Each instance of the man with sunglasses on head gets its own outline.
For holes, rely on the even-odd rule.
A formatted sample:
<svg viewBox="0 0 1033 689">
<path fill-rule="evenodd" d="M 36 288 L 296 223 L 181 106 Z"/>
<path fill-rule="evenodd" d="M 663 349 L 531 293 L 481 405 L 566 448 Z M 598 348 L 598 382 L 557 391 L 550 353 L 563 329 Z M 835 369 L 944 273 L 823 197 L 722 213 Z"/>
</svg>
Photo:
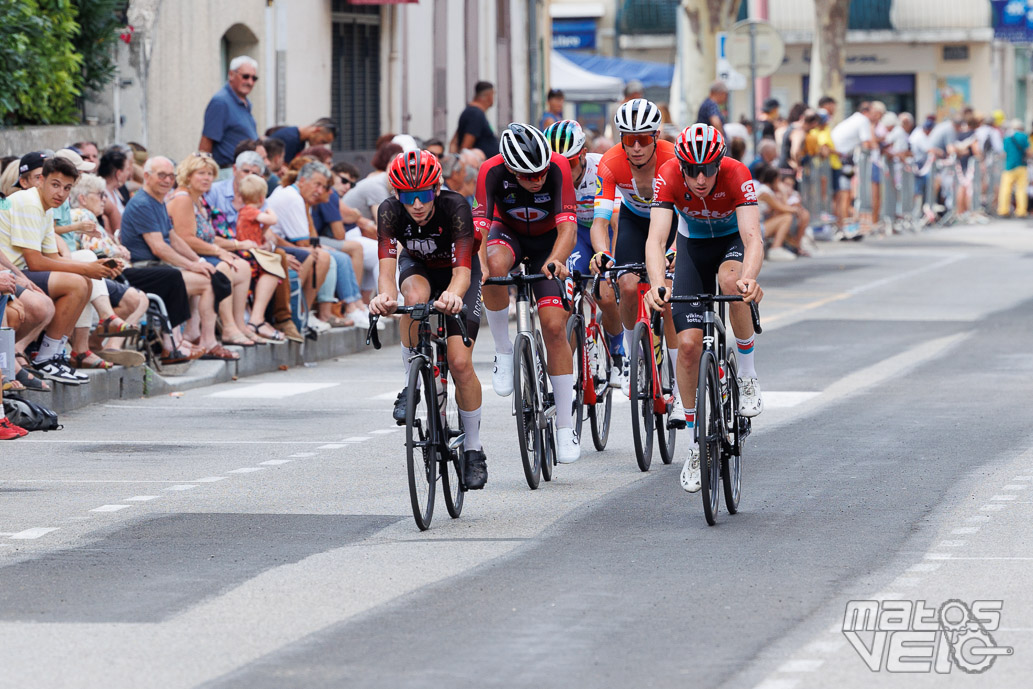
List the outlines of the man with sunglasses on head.
<svg viewBox="0 0 1033 689">
<path fill-rule="evenodd" d="M 561 120 L 549 126 L 544 132 L 552 151 L 566 157 L 570 165 L 577 207 L 577 240 L 575 248 L 567 260 L 568 271 L 579 271 L 583 276 L 591 273 L 590 265 L 593 254 L 591 236 L 591 229 L 594 218 L 594 204 L 597 192 L 597 169 L 603 154 L 587 152 L 585 134 L 580 124 L 574 120 Z M 598 303 L 602 312 L 603 326 L 609 340 L 611 354 L 615 359 L 623 355 L 623 330 L 612 288 L 608 283 L 601 283 Z M 615 374 L 615 383 L 620 383 L 619 370 Z M 612 227 L 609 234 L 612 239 Z"/>
<path fill-rule="evenodd" d="M 665 258 L 672 222 L 677 222 L 677 254 L 673 290 L 668 285 L 666 297 L 714 293 L 715 281 L 721 293 L 742 295 L 744 301 L 730 303 L 730 320 L 736 339 L 741 415 L 754 418 L 764 409 L 754 361 L 754 335 L 749 302 L 760 302 L 764 293 L 757 282 L 764 258 L 756 187 L 747 167 L 726 155 L 723 135 L 711 125 L 699 123 L 682 130 L 675 145 L 676 158 L 662 165 L 657 173 L 646 254 L 651 289 L 645 300 L 654 311 L 666 306 L 657 289 L 667 284 Z M 693 429 L 695 419 L 695 396 L 702 345 L 704 306 L 677 302 L 672 308 L 679 350 L 675 373 L 683 396 L 687 428 Z M 686 491 L 695 492 L 701 489 L 698 447 L 691 446 L 679 480 Z"/>
<path fill-rule="evenodd" d="M 566 262 L 576 243 L 576 204 L 570 166 L 565 156 L 551 152 L 543 133 L 532 125 L 512 123 L 501 133 L 500 154 L 488 159 L 480 168 L 473 214 L 475 223 L 488 238 L 487 247 L 488 274 L 492 277 L 503 277 L 527 259 L 529 272 L 562 278 L 567 276 Z M 547 367 L 555 398 L 557 434 L 557 461 L 571 464 L 580 458 L 578 439 L 573 430 L 573 365 L 571 348 L 566 336 L 568 313 L 563 307 L 560 288 L 554 279 L 533 284 L 541 329 L 547 353 Z M 507 286 L 488 285 L 483 288 L 486 317 L 495 342 L 494 391 L 501 396 L 511 395 L 513 388 L 513 345 L 509 335 L 509 299 Z"/>
<path fill-rule="evenodd" d="M 441 189 L 442 174 L 439 160 L 429 151 L 414 150 L 397 156 L 390 164 L 387 171 L 389 186 L 394 193 L 378 207 L 378 233 L 380 264 L 379 293 L 370 303 L 370 311 L 380 316 L 396 311 L 399 285 L 406 304 L 412 305 L 433 300 L 436 308 L 456 315 L 466 308 L 465 323 L 470 346 L 464 346 L 458 324 L 451 319 L 447 321 L 448 364 L 456 385 L 456 399 L 464 429 L 465 483 L 469 489 L 482 489 L 487 479 L 486 459 L 479 438 L 481 414 L 481 385 L 472 364 L 472 350 L 480 322 L 481 266 L 477 253 L 479 246 L 470 208 L 464 198 L 454 192 Z M 400 323 L 402 358 L 408 380 L 411 350 L 416 344 L 416 329 L 407 314 Z M 405 398 L 407 390 L 403 389 L 395 403 L 394 417 L 397 425 L 404 425 L 406 416 Z M 398 269 L 398 284 L 394 281 Z M 423 389 L 422 394 L 434 394 Z"/>
<path fill-rule="evenodd" d="M 654 179 L 661 166 L 674 158 L 674 144 L 657 139 L 663 118 L 655 103 L 642 98 L 636 98 L 623 103 L 618 109 L 614 119 L 621 141 L 602 156 L 599 163 L 591 238 L 594 254 L 591 265 L 594 271 L 605 269 L 613 262 L 619 265 L 644 262 L 646 241 L 649 231 Z M 625 351 L 629 351 L 637 316 L 639 277 L 626 272 L 616 278 L 620 294 L 619 311 L 624 331 Z M 630 396 L 629 379 L 621 358 L 614 358 L 613 382 L 621 380 L 624 393 Z M 618 192 L 622 198 L 618 222 L 616 244 L 611 248 L 609 226 Z M 676 362 L 676 350 L 670 349 L 672 360 Z M 673 232 L 667 246 L 673 242 Z"/>
</svg>

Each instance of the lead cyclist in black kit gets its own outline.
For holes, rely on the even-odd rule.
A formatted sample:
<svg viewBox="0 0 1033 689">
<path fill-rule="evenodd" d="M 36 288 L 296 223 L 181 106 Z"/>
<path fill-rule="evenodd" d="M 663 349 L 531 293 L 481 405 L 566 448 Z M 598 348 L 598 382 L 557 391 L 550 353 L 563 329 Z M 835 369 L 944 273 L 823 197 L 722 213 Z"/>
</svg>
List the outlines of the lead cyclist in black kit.
<svg viewBox="0 0 1033 689">
<path fill-rule="evenodd" d="M 464 478 L 467 489 L 481 489 L 487 481 L 486 459 L 479 438 L 481 414 L 481 385 L 472 364 L 472 348 L 480 323 L 481 261 L 477 253 L 479 244 L 469 205 L 464 197 L 454 192 L 441 189 L 442 172 L 437 158 L 428 151 L 410 151 L 396 157 L 388 167 L 388 182 L 394 193 L 378 208 L 379 275 L 378 294 L 370 303 L 370 312 L 377 315 L 392 314 L 397 307 L 398 287 L 395 282 L 396 268 L 405 303 L 409 305 L 434 300 L 435 308 L 456 315 L 466 306 L 465 322 L 471 347 L 464 346 L 458 325 L 450 319 L 447 325 L 447 353 L 449 370 L 456 384 L 459 413 L 463 423 L 465 464 Z M 409 347 L 417 345 L 409 316 L 403 315 L 400 325 L 402 358 L 408 380 L 411 353 Z M 394 419 L 404 426 L 406 415 L 404 389 L 395 404 Z"/>
</svg>

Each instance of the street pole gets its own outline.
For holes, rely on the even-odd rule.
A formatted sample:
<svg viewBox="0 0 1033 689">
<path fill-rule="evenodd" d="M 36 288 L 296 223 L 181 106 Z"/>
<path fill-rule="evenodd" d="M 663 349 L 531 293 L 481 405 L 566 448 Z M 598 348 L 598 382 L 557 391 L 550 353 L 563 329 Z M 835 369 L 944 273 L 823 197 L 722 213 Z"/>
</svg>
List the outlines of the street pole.
<svg viewBox="0 0 1033 689">
<path fill-rule="evenodd" d="M 753 124 L 752 138 L 753 140 L 753 151 L 755 156 L 759 143 L 760 132 L 758 128 L 756 96 L 756 82 L 757 78 L 756 71 L 757 66 L 756 47 L 756 24 L 751 21 L 749 25 L 750 39 L 750 106 L 751 108 L 750 119 Z"/>
</svg>

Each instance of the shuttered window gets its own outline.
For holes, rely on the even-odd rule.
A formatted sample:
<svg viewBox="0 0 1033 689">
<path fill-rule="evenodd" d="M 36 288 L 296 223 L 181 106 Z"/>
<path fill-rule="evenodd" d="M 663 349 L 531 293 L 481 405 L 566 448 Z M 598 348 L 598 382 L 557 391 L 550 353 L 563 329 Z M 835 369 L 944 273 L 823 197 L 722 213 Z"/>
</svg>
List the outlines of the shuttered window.
<svg viewBox="0 0 1033 689">
<path fill-rule="evenodd" d="M 331 116 L 337 124 L 339 134 L 334 143 L 334 149 L 338 151 L 367 151 L 372 150 L 380 133 L 380 7 L 354 6 L 342 0 L 333 0 L 332 82 L 331 89 L 332 109 Z"/>
</svg>

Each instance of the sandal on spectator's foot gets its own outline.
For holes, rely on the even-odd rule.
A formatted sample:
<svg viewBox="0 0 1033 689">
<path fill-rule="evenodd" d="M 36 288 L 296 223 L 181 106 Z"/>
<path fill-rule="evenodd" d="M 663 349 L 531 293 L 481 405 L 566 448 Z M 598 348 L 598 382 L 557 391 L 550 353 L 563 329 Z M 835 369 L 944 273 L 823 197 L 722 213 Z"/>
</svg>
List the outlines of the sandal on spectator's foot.
<svg viewBox="0 0 1033 689">
<path fill-rule="evenodd" d="M 171 351 L 163 351 L 160 361 L 162 365 L 171 365 L 185 363 L 191 361 L 194 357 L 187 353 L 179 349 L 175 349 Z"/>
<path fill-rule="evenodd" d="M 330 316 L 326 322 L 333 328 L 351 327 L 355 325 L 354 321 L 349 318 L 343 318 L 336 316 Z"/>
<path fill-rule="evenodd" d="M 30 357 L 24 352 L 16 351 L 15 355 L 15 359 L 20 362 L 22 367 L 32 372 L 36 372 L 36 369 Z"/>
<path fill-rule="evenodd" d="M 99 357 L 90 350 L 86 350 L 85 352 L 79 353 L 72 351 L 70 355 L 70 362 L 72 367 L 78 369 L 93 369 L 108 370 L 114 367 L 114 364 Z"/>
<path fill-rule="evenodd" d="M 299 343 L 304 343 L 304 338 L 292 320 L 289 319 L 278 323 L 274 326 L 289 340 Z"/>
<path fill-rule="evenodd" d="M 51 388 L 45 381 L 33 375 L 28 368 L 24 367 L 17 372 L 15 377 L 17 382 L 21 384 L 25 390 L 41 392 L 50 392 Z"/>
<path fill-rule="evenodd" d="M 234 345 L 244 347 L 251 347 L 255 346 L 255 342 L 250 339 L 242 333 L 237 333 L 231 337 L 222 339 L 222 345 Z"/>
<path fill-rule="evenodd" d="M 286 342 L 284 334 L 274 328 L 269 323 L 263 322 L 259 324 L 247 323 L 248 327 L 253 331 L 254 335 L 262 339 L 267 343 L 274 344 L 282 344 Z M 268 330 L 264 333 L 260 331 L 263 326 Z"/>
<path fill-rule="evenodd" d="M 22 392 L 27 390 L 25 385 L 16 379 L 12 380 L 8 380 L 4 379 L 2 385 L 2 390 L 5 392 Z"/>
<path fill-rule="evenodd" d="M 10 420 L 5 417 L 0 420 L 0 440 L 10 440 L 19 438 L 28 435 L 28 431 L 10 422 Z"/>
<path fill-rule="evenodd" d="M 100 321 L 97 327 L 93 332 L 100 337 L 126 337 L 139 334 L 139 327 L 129 325 L 119 318 L 113 315 Z"/>
<path fill-rule="evenodd" d="M 95 352 L 98 357 L 113 364 L 128 367 L 136 367 L 144 364 L 146 360 L 144 354 L 138 351 L 123 349 L 116 349 L 106 348 Z"/>
<path fill-rule="evenodd" d="M 199 358 L 203 360 L 211 360 L 234 361 L 239 360 L 239 355 L 230 351 L 221 345 L 217 344 L 211 348 Z"/>
</svg>

